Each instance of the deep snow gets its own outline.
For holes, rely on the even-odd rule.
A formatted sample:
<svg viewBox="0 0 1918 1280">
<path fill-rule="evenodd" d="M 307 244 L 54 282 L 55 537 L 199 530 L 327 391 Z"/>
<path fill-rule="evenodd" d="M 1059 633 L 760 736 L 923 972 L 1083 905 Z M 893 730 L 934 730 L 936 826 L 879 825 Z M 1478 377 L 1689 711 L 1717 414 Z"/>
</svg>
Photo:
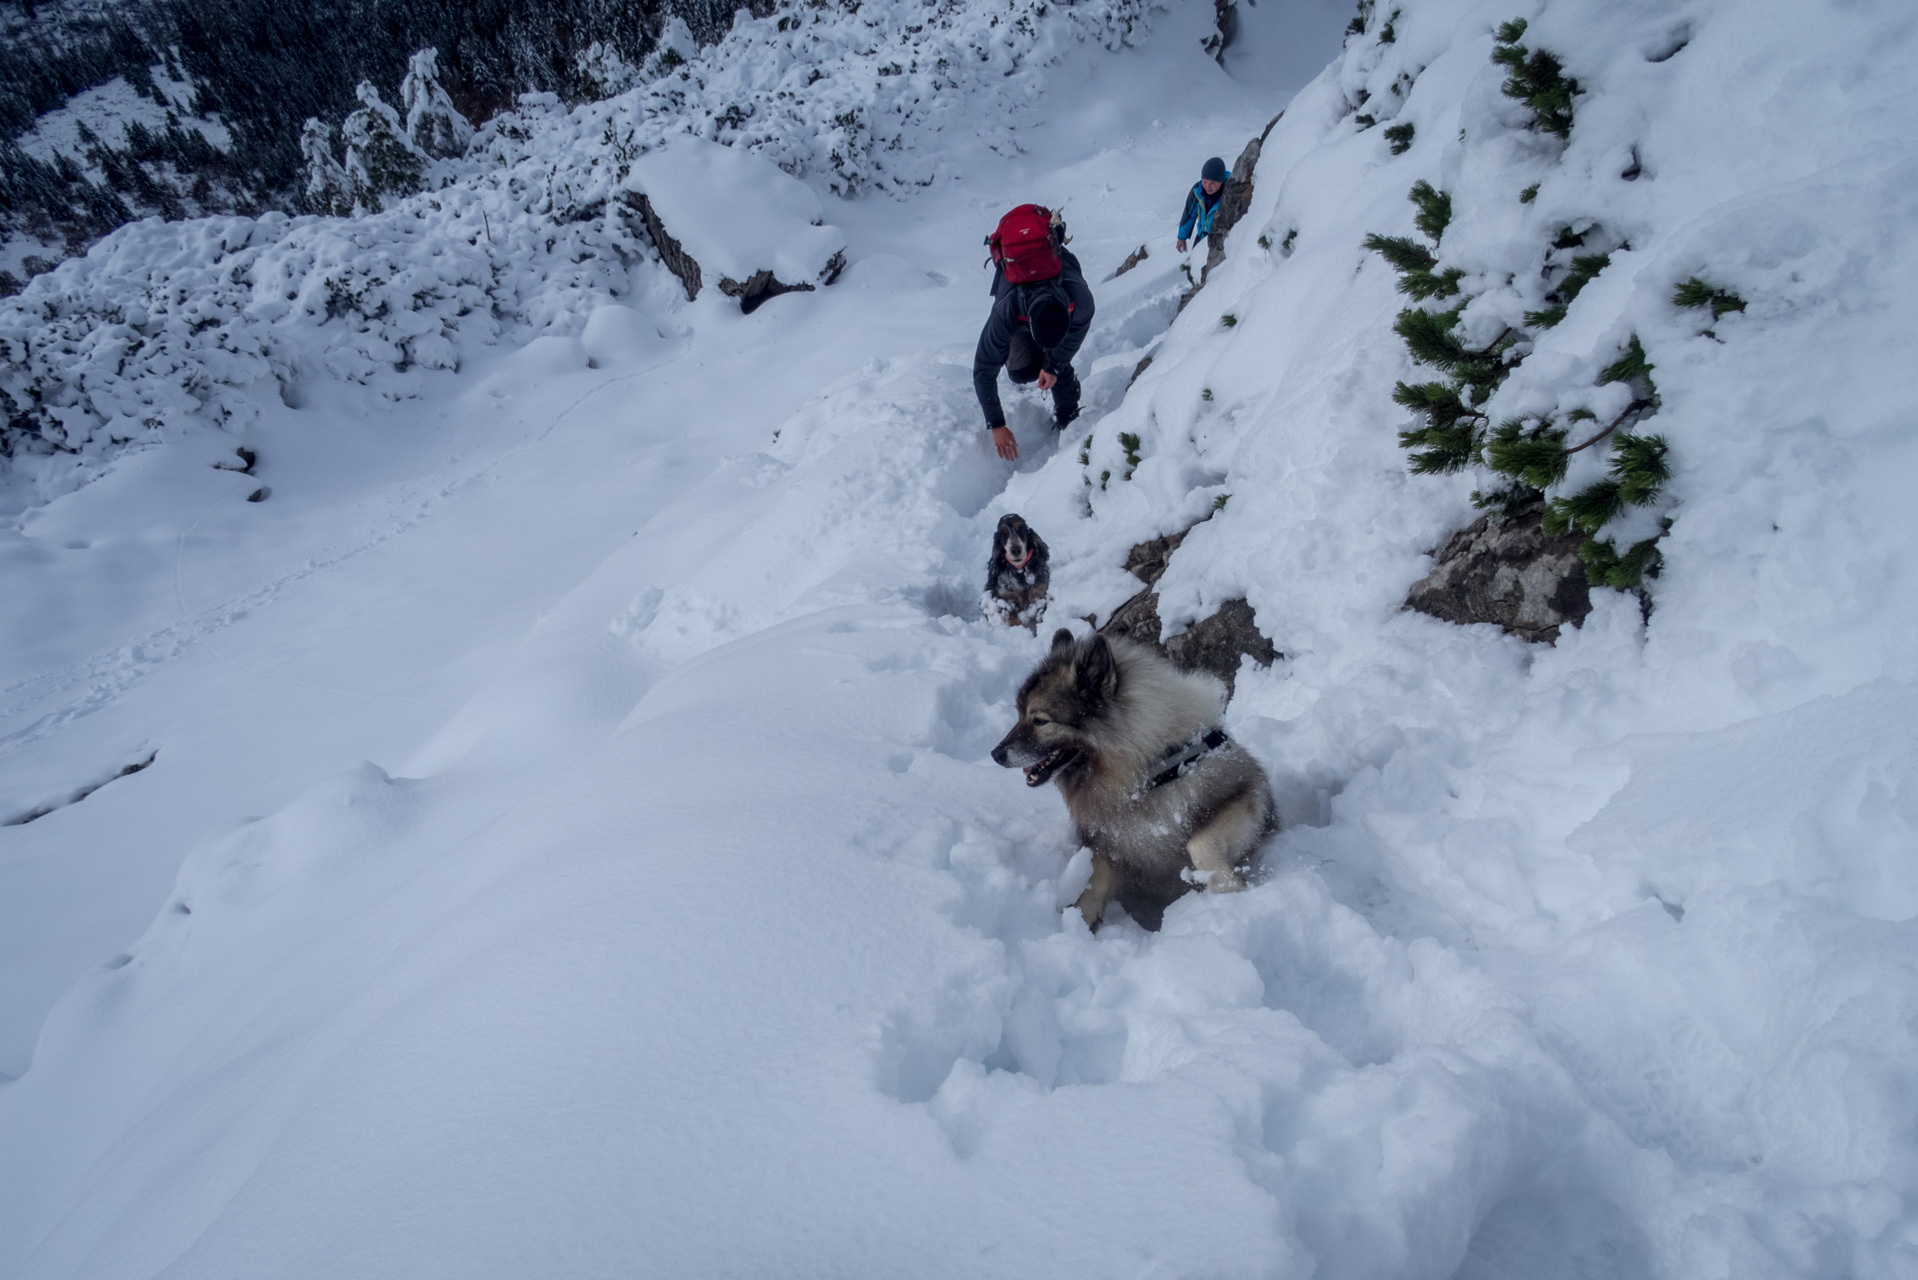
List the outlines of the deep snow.
<svg viewBox="0 0 1918 1280">
<path fill-rule="evenodd" d="M 300 368 L 292 396 L 248 373 L 221 394 L 258 412 L 240 435 L 176 428 L 0 530 L 7 586 L 0 807 L 38 819 L 0 831 L 1 1272 L 26 1276 L 480 1275 L 1907 1276 L 1918 1273 L 1914 813 L 1913 398 L 1899 376 L 1914 323 L 1912 21 L 1897 4 L 1555 2 L 1523 15 L 1588 89 L 1562 152 L 1515 120 L 1488 55 L 1506 5 L 1413 0 L 1372 20 L 1272 129 L 1230 257 L 1181 315 L 1171 224 L 1201 159 L 1239 149 L 1337 47 L 1344 9 L 1262 0 L 1222 72 L 1198 51 L 1212 5 L 1158 12 L 1130 49 L 1066 42 L 1023 129 L 947 109 L 911 134 L 924 192 L 823 203 L 851 263 L 838 283 L 742 314 L 712 289 L 690 304 L 656 265 L 544 272 L 535 200 L 505 230 L 522 274 L 503 277 L 491 239 L 433 239 L 496 197 L 458 187 L 398 258 L 447 281 L 509 282 L 526 316 L 434 329 L 447 358 L 390 374 L 362 330 L 364 367 L 338 356 L 351 315 L 264 339 L 259 367 Z M 1521 308 L 1554 227 L 1591 218 L 1630 240 L 1499 394 L 1574 404 L 1631 332 L 1652 356 L 1677 469 L 1651 614 L 1615 592 L 1550 649 L 1398 611 L 1430 548 L 1470 517 L 1471 479 L 1408 476 L 1390 387 L 1414 371 L 1390 325 L 1402 299 L 1362 236 L 1408 229 L 1415 178 L 1454 193 L 1447 249 L 1480 280 L 1482 312 Z M 1248 893 L 1184 899 L 1156 935 L 1119 922 L 1092 937 L 1067 907 L 1080 874 L 1059 804 L 986 758 L 1045 639 L 987 624 L 975 601 L 992 523 L 1017 509 L 1054 547 L 1054 621 L 1107 611 L 1130 592 L 1125 549 L 1205 515 L 1160 584 L 1171 622 L 1245 594 L 1286 659 L 1241 673 L 1228 724 L 1271 767 L 1287 823 Z M 977 239 L 1006 205 L 1062 199 L 1099 298 L 1083 426 L 1055 443 L 1040 398 L 1008 397 L 1025 456 L 1011 472 L 987 451 L 967 367 L 986 298 Z M 1750 301 L 1706 336 L 1670 291 L 1697 274 Z M 1361 89 L 1379 121 L 1418 124 L 1406 155 L 1354 121 Z M 376 224 L 275 231 L 316 256 Z M 123 265 L 169 233 L 120 232 Z M 1126 479 L 1118 433 L 1138 434 L 1143 460 Z M 589 144 L 605 112 L 553 132 Z M 1143 241 L 1145 264 L 1100 284 Z"/>
</svg>

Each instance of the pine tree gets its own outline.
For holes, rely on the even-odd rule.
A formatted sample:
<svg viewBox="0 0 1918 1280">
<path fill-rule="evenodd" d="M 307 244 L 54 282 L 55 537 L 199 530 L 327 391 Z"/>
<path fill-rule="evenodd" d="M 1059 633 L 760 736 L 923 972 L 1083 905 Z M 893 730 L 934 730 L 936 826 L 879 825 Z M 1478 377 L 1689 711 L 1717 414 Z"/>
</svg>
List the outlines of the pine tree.
<svg viewBox="0 0 1918 1280">
<path fill-rule="evenodd" d="M 319 119 L 308 117 L 302 130 L 300 145 L 306 164 L 305 196 L 308 204 L 315 212 L 332 216 L 343 216 L 351 212 L 353 202 L 347 173 L 334 155 L 332 146 L 333 128 Z"/>
<path fill-rule="evenodd" d="M 382 209 L 388 197 L 402 197 L 419 190 L 424 160 L 405 139 L 397 113 L 383 101 L 371 82 L 361 81 L 355 91 L 362 106 L 347 116 L 341 128 L 346 141 L 345 171 L 351 187 L 353 208 L 357 213 Z"/>
<path fill-rule="evenodd" d="M 401 85 L 402 104 L 406 114 L 406 137 L 416 151 L 431 157 L 456 157 L 464 153 L 473 135 L 473 126 L 455 107 L 438 79 L 436 49 L 428 48 L 412 54 L 407 74 Z"/>
</svg>

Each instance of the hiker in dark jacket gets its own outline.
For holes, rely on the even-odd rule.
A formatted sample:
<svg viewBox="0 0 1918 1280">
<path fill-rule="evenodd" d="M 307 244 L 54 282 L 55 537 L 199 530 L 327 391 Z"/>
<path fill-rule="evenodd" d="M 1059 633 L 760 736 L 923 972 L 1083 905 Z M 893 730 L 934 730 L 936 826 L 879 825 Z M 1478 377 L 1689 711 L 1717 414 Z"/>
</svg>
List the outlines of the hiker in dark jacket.
<svg viewBox="0 0 1918 1280">
<path fill-rule="evenodd" d="M 1230 176 L 1222 159 L 1215 156 L 1207 160 L 1203 166 L 1201 179 L 1187 195 L 1177 233 L 1177 250 L 1184 253 L 1189 242 L 1195 242 L 1209 234 L 1218 210 L 1224 185 Z"/>
<path fill-rule="evenodd" d="M 1062 247 L 1056 251 L 1062 269 L 1057 277 L 1029 284 L 1008 283 L 1002 270 L 995 273 L 992 291 L 995 302 L 979 337 L 972 377 L 997 452 L 1002 459 L 1017 460 L 1017 443 L 1007 425 L 997 390 L 997 373 L 1003 365 L 1015 384 L 1035 383 L 1052 394 L 1057 425 L 1062 428 L 1078 416 L 1081 388 L 1071 363 L 1090 329 L 1095 304 L 1077 257 Z"/>
</svg>

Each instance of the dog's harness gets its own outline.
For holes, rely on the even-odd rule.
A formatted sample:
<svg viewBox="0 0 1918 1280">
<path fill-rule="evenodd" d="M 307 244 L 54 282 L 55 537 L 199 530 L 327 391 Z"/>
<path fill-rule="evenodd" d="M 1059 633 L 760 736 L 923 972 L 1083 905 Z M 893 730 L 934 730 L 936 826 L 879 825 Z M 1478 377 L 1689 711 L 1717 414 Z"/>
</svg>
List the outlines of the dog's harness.
<svg viewBox="0 0 1918 1280">
<path fill-rule="evenodd" d="M 1214 728 L 1201 735 L 1168 749 L 1161 758 L 1177 757 L 1176 761 L 1150 779 L 1143 790 L 1150 791 L 1179 778 L 1195 763 L 1227 745 L 1230 739 L 1223 729 Z"/>
</svg>

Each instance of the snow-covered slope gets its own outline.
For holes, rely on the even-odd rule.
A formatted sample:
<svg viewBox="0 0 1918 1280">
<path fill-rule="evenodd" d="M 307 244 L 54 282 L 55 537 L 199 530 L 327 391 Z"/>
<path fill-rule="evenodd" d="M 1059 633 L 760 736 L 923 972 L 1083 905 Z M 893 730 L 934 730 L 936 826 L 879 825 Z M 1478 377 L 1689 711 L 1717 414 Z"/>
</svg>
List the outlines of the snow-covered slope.
<svg viewBox="0 0 1918 1280">
<path fill-rule="evenodd" d="M 1261 0 L 1224 72 L 1198 49 L 1214 6 L 1174 6 L 1120 51 L 1074 43 L 1029 80 L 1022 127 L 944 116 L 910 137 L 927 192 L 826 204 L 849 249 L 841 282 L 742 314 L 711 291 L 688 303 L 654 264 L 593 257 L 494 331 L 444 334 L 452 358 L 404 388 L 308 375 L 235 438 L 188 430 L 25 516 L 0 547 L 19 599 L 4 649 L 8 805 L 44 817 L 2 829 L 0 1269 L 23 1276 L 481 1275 L 1906 1276 L 1918 1265 L 1914 813 L 1913 401 L 1898 358 L 1914 323 L 1914 27 L 1901 4 L 1423 0 L 1379 11 L 1302 93 L 1234 63 L 1292 29 L 1333 55 L 1343 14 Z M 1119 567 L 1132 543 L 1197 521 L 1158 587 L 1173 624 L 1245 595 L 1285 659 L 1241 672 L 1228 724 L 1271 768 L 1286 822 L 1248 892 L 1180 901 L 1155 935 L 1120 921 L 1091 936 L 1066 907 L 1082 874 L 1059 804 L 988 760 L 1043 639 L 986 623 L 974 603 L 991 526 L 1016 509 L 1052 544 L 1055 620 L 1104 615 L 1135 587 Z M 1583 220 L 1605 229 L 1610 258 L 1552 328 L 1531 327 L 1499 412 L 1599 407 L 1598 372 L 1637 336 L 1653 368 L 1674 477 L 1624 536 L 1665 530 L 1648 604 L 1614 591 L 1551 648 L 1399 609 L 1484 478 L 1409 475 L 1392 385 L 1420 375 L 1392 326 L 1406 300 L 1364 236 L 1411 233 L 1418 179 L 1454 200 L 1443 244 L 1483 341 L 1542 303 L 1552 239 Z M 968 365 L 985 298 L 977 237 L 1007 205 L 1062 199 L 1098 296 L 1083 426 L 1058 442 L 1038 398 L 1011 397 L 1025 459 L 1009 470 L 979 432 Z M 1200 159 L 1235 155 L 1282 104 L 1226 260 L 1187 307 L 1170 227 Z M 1568 138 L 1543 137 L 1502 91 L 1492 32 L 1517 17 L 1581 85 Z M 417 269 L 497 255 L 484 233 L 408 248 Z M 1671 300 L 1695 276 L 1747 301 L 1716 321 Z M 553 127 L 590 160 L 606 122 L 585 112 Z M 525 192 L 511 231 L 532 258 L 541 206 Z M 259 451 L 254 475 L 215 469 L 237 440 Z M 1141 240 L 1152 256 L 1105 280 Z"/>
</svg>

